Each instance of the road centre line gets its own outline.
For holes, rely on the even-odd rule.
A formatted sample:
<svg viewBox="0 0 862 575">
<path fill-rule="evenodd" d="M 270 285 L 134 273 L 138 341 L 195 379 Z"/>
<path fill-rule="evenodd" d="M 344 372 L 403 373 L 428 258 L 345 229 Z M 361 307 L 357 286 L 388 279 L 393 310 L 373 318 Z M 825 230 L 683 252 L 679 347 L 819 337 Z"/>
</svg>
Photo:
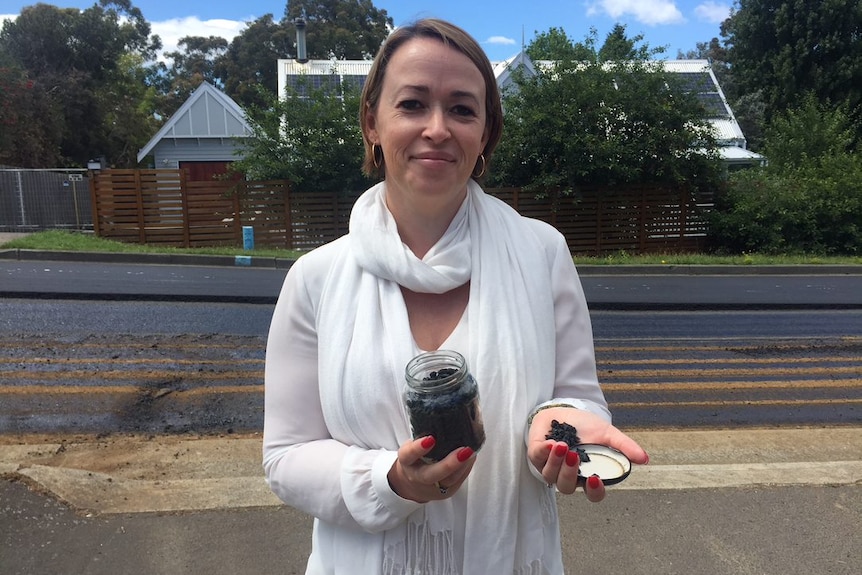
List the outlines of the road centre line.
<svg viewBox="0 0 862 575">
<path fill-rule="evenodd" d="M 92 378 L 118 380 L 126 379 L 145 380 L 163 380 L 167 383 L 189 380 L 213 380 L 263 378 L 263 370 L 248 371 L 212 372 L 200 372 L 196 371 L 180 372 L 174 370 L 168 371 L 157 371 L 153 370 L 141 371 L 131 370 L 127 371 L 119 370 L 110 370 L 102 371 L 95 370 L 73 370 L 32 372 L 30 371 L 0 372 L 3 376 L 23 380 L 41 379 L 47 380 L 86 379 Z"/>
<path fill-rule="evenodd" d="M 770 389 L 774 390 L 785 389 L 793 390 L 812 389 L 845 389 L 862 387 L 862 379 L 801 380 L 761 381 L 703 382 L 692 381 L 680 382 L 659 381 L 655 382 L 616 382 L 600 381 L 605 390 L 614 392 L 631 391 L 720 391 Z M 199 382 L 244 379 L 263 380 L 263 373 L 249 372 L 205 374 L 187 374 L 179 375 L 175 372 L 132 377 L 127 371 L 113 373 L 99 373 L 99 379 L 119 380 L 123 379 L 156 380 L 162 379 L 167 384 L 193 380 Z M 35 390 L 39 389 L 38 393 L 80 393 L 84 390 L 110 389 L 110 386 L 93 385 L 89 386 L 42 386 L 32 385 L 8 386 L 0 386 L 0 393 L 17 393 L 25 389 Z M 68 378 L 81 379 L 81 376 L 71 376 L 65 373 L 32 373 L 20 374 L 18 380 L 60 380 Z M 139 386 L 128 385 L 115 388 L 139 391 Z M 239 386 L 250 390 L 251 386 Z M 77 389 L 82 391 L 67 391 Z"/>
<path fill-rule="evenodd" d="M 796 406 L 831 405 L 862 404 L 862 398 L 846 399 L 794 399 L 782 400 L 776 399 L 754 400 L 722 400 L 700 401 L 679 401 L 659 402 L 655 401 L 643 402 L 610 402 L 611 411 L 619 408 L 670 407 L 678 408 L 683 407 L 717 407 L 740 406 L 744 407 L 761 406 Z"/>
<path fill-rule="evenodd" d="M 639 352 L 660 351 L 673 352 L 682 350 L 691 351 L 718 351 L 739 352 L 765 349 L 763 345 L 732 345 L 741 338 L 737 336 L 722 338 L 702 338 L 697 341 L 704 342 L 724 342 L 724 345 L 698 345 L 689 340 L 680 345 L 642 345 L 638 346 L 612 345 L 613 343 L 629 341 L 636 343 L 647 341 L 679 341 L 679 338 L 594 338 L 596 352 Z M 205 344 L 169 343 L 160 344 L 153 349 L 254 349 L 261 350 L 265 348 L 264 339 L 261 335 L 262 345 L 209 343 Z M 756 340 L 771 344 L 770 349 L 775 351 L 800 348 L 796 342 L 804 342 L 812 339 L 807 336 L 791 337 L 745 336 L 744 339 L 749 341 Z M 52 349 L 69 349 L 94 348 L 99 350 L 112 349 L 109 342 L 64 342 L 52 341 L 44 347 Z M 814 349 L 832 347 L 839 345 L 855 345 L 862 344 L 862 337 L 854 336 L 841 336 L 827 339 L 820 345 L 804 346 L 804 349 Z M 0 337 L 0 348 L 19 348 L 28 341 L 17 338 L 9 339 Z M 34 340 L 38 345 L 42 345 L 42 340 Z M 140 338 L 140 342 L 145 342 L 145 338 Z M 121 345 L 116 348 L 123 348 L 128 346 Z"/>
<path fill-rule="evenodd" d="M 600 377 L 609 379 L 642 377 L 662 377 L 669 378 L 698 376 L 703 377 L 738 376 L 743 376 L 755 373 L 765 376 L 820 375 L 837 375 L 841 374 L 862 375 L 862 365 L 857 366 L 835 367 L 781 368 L 743 369 L 734 368 L 700 369 L 636 370 L 616 370 L 598 369 Z"/>
<path fill-rule="evenodd" d="M 833 376 L 842 375 L 862 375 L 862 364 L 853 366 L 756 368 L 674 369 L 651 369 L 647 370 L 627 369 L 618 370 L 599 366 L 598 372 L 601 379 L 610 380 L 625 378 L 640 378 L 644 377 L 673 379 L 681 377 L 716 377 L 743 376 L 755 373 L 761 376 L 792 376 L 821 375 Z M 264 372 L 259 369 L 225 371 L 221 372 L 161 370 L 122 370 L 116 369 L 100 370 L 101 364 L 96 364 L 92 370 L 74 370 L 38 371 L 30 370 L 0 371 L 3 376 L 27 380 L 39 377 L 54 379 L 61 378 L 83 378 L 95 376 L 108 379 L 128 378 L 145 379 L 167 378 L 172 379 L 197 379 L 237 377 L 262 377 Z M 216 363 L 195 361 L 183 362 L 164 361 L 159 363 L 206 366 L 210 365 L 234 365 L 242 362 L 233 362 L 229 361 Z M 62 363 L 52 361 L 51 365 L 62 367 Z"/>
<path fill-rule="evenodd" d="M 862 404 L 862 398 L 814 399 L 756 399 L 734 400 L 682 401 L 609 402 L 612 409 L 622 408 L 695 407 L 714 407 L 743 406 L 747 407 L 783 405 L 788 406 L 835 405 Z M 29 386 L 25 387 L 0 387 L 0 396 L 63 395 L 136 395 L 142 393 L 140 388 L 124 386 L 91 387 L 77 386 L 57 388 L 48 386 Z M 250 385 L 246 386 L 203 387 L 184 390 L 167 390 L 166 396 L 181 396 L 218 395 L 242 393 L 264 393 L 264 385 Z M 151 390 L 156 393 L 163 390 Z"/>
<path fill-rule="evenodd" d="M 100 350 L 127 348 L 130 343 L 137 343 L 149 346 L 146 338 L 141 337 L 137 340 L 111 347 L 111 342 L 62 342 L 53 340 L 49 343 L 45 344 L 42 339 L 32 340 L 37 346 L 52 349 L 66 349 L 79 350 L 83 348 L 92 348 Z M 252 349 L 261 350 L 266 348 L 261 337 L 262 345 L 240 344 L 222 344 L 218 343 L 196 344 L 191 344 L 168 342 L 163 342 L 151 348 L 155 350 L 164 349 L 173 350 L 196 349 Z M 21 348 L 23 344 L 28 343 L 27 339 L 4 339 L 0 336 L 0 348 Z"/>
<path fill-rule="evenodd" d="M 63 395 L 139 395 L 143 392 L 157 394 L 162 392 L 166 395 L 199 395 L 210 394 L 214 395 L 236 393 L 264 393 L 264 386 L 260 384 L 253 384 L 245 386 L 212 386 L 187 389 L 156 388 L 143 390 L 139 387 L 133 386 L 65 386 L 60 387 L 43 385 L 25 386 L 0 386 L 0 396 Z"/>
<path fill-rule="evenodd" d="M 236 359 L 222 360 L 202 359 L 198 360 L 190 359 L 153 358 L 119 359 L 89 358 L 66 358 L 62 359 L 38 357 L 39 358 L 22 357 L 18 358 L 0 358 L 0 364 L 32 363 L 41 365 L 86 364 L 126 365 L 147 364 L 206 365 L 234 365 L 238 364 L 261 365 L 265 363 L 265 359 Z"/>
<path fill-rule="evenodd" d="M 799 390 L 804 389 L 821 389 L 826 388 L 837 389 L 862 387 L 862 379 L 852 379 L 840 380 L 828 379 L 830 380 L 758 381 L 708 382 L 608 382 L 601 381 L 603 390 L 616 392 L 625 391 L 660 391 L 727 390 L 785 389 Z"/>
<path fill-rule="evenodd" d="M 690 365 L 729 364 L 735 365 L 742 364 L 803 364 L 837 362 L 847 362 L 856 358 L 836 356 L 827 357 L 784 358 L 726 358 L 704 359 L 680 359 L 664 358 L 636 359 L 630 360 L 618 359 L 599 361 L 600 366 L 653 365 Z M 265 363 L 265 359 L 230 359 L 226 360 L 210 359 L 136 358 L 132 359 L 74 358 L 66 358 L 62 359 L 43 357 L 14 357 L 10 358 L 0 358 L 0 364 L 8 364 L 25 363 L 58 365 L 67 364 L 87 364 L 96 362 L 123 365 L 168 363 L 182 365 L 231 365 L 238 364 L 261 365 Z"/>
<path fill-rule="evenodd" d="M 766 348 L 772 351 L 783 351 L 801 349 L 817 349 L 856 346 L 862 344 L 862 337 L 854 336 L 844 336 L 823 338 L 820 343 L 813 346 L 798 344 L 809 342 L 812 338 L 808 336 L 784 337 L 758 336 L 749 336 L 736 336 L 705 338 L 698 338 L 698 342 L 722 342 L 722 345 L 703 345 L 691 340 L 676 338 L 594 338 L 595 351 L 604 353 L 609 352 L 672 352 L 680 350 L 715 351 L 739 352 L 750 351 L 761 351 Z M 659 342 L 668 341 L 679 341 L 681 345 L 636 345 L 651 341 Z M 764 345 L 739 345 L 735 343 L 741 339 L 748 341 L 762 341 Z M 635 345 L 612 345 L 620 342 L 630 342 Z"/>
<path fill-rule="evenodd" d="M 862 387 L 862 379 L 828 379 L 802 380 L 759 380 L 716 382 L 683 381 L 627 382 L 601 382 L 602 388 L 609 392 L 644 391 L 710 391 L 763 390 L 843 389 Z M 0 394 L 20 394 L 30 392 L 36 394 L 72 394 L 92 392 L 105 393 L 112 392 L 116 393 L 139 392 L 141 387 L 132 385 L 116 386 L 88 385 L 90 386 L 72 385 L 59 387 L 54 385 L 25 385 L 15 386 L 0 386 Z M 163 372 L 158 375 L 148 371 L 146 375 L 137 379 L 164 379 L 166 383 L 177 383 L 190 379 L 201 381 L 215 381 L 237 379 L 237 372 L 227 373 L 178 375 L 174 372 Z M 70 377 L 67 371 L 62 373 L 20 373 L 19 380 L 57 380 Z M 130 372 L 98 373 L 100 379 L 119 379 L 130 378 Z M 263 372 L 238 372 L 246 379 L 263 379 Z M 255 385 L 235 386 L 235 388 L 250 391 L 255 389 Z M 233 386 L 216 386 L 221 390 L 229 389 Z M 178 392 L 188 392 L 192 390 L 171 390 Z M 171 389 L 165 386 L 158 389 Z"/>
<path fill-rule="evenodd" d="M 858 358 L 835 356 L 823 357 L 785 358 L 724 358 L 702 359 L 682 359 L 660 358 L 626 360 L 618 359 L 606 360 L 598 363 L 612 365 L 681 365 L 694 364 L 698 365 L 719 364 L 799 364 L 833 362 L 859 361 Z"/>
</svg>

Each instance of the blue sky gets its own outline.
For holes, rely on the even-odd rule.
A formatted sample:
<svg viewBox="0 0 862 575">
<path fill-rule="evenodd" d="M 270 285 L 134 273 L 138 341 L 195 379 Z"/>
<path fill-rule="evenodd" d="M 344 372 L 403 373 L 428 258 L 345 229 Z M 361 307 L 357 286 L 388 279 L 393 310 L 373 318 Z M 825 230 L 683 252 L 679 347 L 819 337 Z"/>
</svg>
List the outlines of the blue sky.
<svg viewBox="0 0 862 575">
<path fill-rule="evenodd" d="M 675 58 L 678 51 L 693 50 L 697 42 L 706 42 L 720 35 L 720 24 L 730 13 L 733 0 L 386 0 L 373 0 L 375 7 L 386 10 L 396 26 L 424 16 L 442 17 L 464 28 L 480 42 L 491 60 L 503 60 L 518 53 L 523 41 L 529 42 L 537 32 L 547 31 L 551 27 L 563 28 L 574 41 L 584 40 L 593 26 L 597 30 L 600 44 L 615 23 L 625 24 L 629 37 L 642 34 L 649 47 L 667 46 L 664 57 Z M 231 39 L 243 29 L 245 23 L 271 12 L 278 21 L 283 15 L 287 0 L 133 0 L 170 52 L 180 37 L 216 35 Z M 0 0 L 0 18 L 16 16 L 22 8 L 37 3 L 29 0 Z M 87 8 L 94 4 L 96 0 L 41 0 L 59 7 Z"/>
</svg>

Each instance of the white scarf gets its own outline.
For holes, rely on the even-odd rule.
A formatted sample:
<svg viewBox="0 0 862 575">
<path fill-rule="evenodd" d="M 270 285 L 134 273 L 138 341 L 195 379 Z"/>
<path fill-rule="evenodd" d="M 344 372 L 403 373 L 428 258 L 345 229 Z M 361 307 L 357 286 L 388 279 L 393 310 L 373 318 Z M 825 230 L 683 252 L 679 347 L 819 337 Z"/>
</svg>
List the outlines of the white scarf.
<svg viewBox="0 0 862 575">
<path fill-rule="evenodd" d="M 439 242 L 420 261 L 400 239 L 394 219 L 385 204 L 385 182 L 375 185 L 357 200 L 350 217 L 350 249 L 343 251 L 328 281 L 334 289 L 324 288 L 318 317 L 321 386 L 331 382 L 351 395 L 382 396 L 381 385 L 404 386 L 404 367 L 416 352 L 399 284 L 417 292 L 444 293 L 471 280 L 468 308 L 469 338 L 468 366 L 478 383 L 487 439 L 465 486 L 468 501 L 464 566 L 451 564 L 451 532 L 452 500 L 428 503 L 410 516 L 403 526 L 385 533 L 385 573 L 464 573 L 545 574 L 543 533 L 557 537 L 554 493 L 530 474 L 524 442 L 526 419 L 534 406 L 553 395 L 555 361 L 555 326 L 550 271 L 543 246 L 521 216 L 500 200 L 487 195 L 471 179 L 466 200 Z M 342 397 L 324 401 L 323 408 L 332 436 L 360 449 L 395 449 L 411 435 L 406 411 L 394 421 L 382 421 L 365 413 L 355 413 Z"/>
</svg>

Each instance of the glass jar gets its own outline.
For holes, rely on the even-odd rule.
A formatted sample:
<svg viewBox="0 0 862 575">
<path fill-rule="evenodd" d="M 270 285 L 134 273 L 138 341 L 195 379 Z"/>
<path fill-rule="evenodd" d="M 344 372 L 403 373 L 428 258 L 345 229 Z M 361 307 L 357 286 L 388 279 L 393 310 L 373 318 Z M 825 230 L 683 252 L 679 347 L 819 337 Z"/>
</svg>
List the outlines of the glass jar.
<svg viewBox="0 0 862 575">
<path fill-rule="evenodd" d="M 433 436 L 436 442 L 434 447 L 423 459 L 427 462 L 440 461 L 452 451 L 461 447 L 469 447 L 475 451 L 479 450 L 486 439 L 479 404 L 478 385 L 468 369 L 465 358 L 457 352 L 448 350 L 438 350 L 417 355 L 406 366 L 406 385 L 404 397 L 414 438 Z"/>
</svg>

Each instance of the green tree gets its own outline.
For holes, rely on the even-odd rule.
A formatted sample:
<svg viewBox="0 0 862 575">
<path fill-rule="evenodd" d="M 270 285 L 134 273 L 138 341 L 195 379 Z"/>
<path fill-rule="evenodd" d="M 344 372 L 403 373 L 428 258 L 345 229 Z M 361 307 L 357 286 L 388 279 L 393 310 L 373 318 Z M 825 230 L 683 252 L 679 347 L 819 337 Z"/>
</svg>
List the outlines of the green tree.
<svg viewBox="0 0 862 575">
<path fill-rule="evenodd" d="M 30 118 L 33 132 L 49 139 L 39 149 L 41 153 L 25 159 L 25 166 L 41 166 L 51 163 L 82 166 L 91 158 L 104 154 L 112 161 L 117 152 L 105 135 L 112 129 L 108 122 L 124 121 L 135 122 L 137 118 L 119 117 L 111 112 L 112 103 L 104 97 L 111 84 L 124 74 L 121 62 L 127 53 L 139 54 L 142 62 L 153 57 L 160 44 L 159 38 L 149 36 L 149 26 L 138 9 L 127 0 L 104 0 L 85 10 L 61 9 L 44 3 L 24 8 L 16 20 L 5 23 L 0 33 L 0 59 L 11 63 L 24 73 L 33 86 L 34 104 L 20 112 Z"/>
<path fill-rule="evenodd" d="M 645 42 L 642 34 L 629 38 L 626 33 L 626 26 L 621 24 L 617 23 L 608 34 L 597 55 L 599 61 L 608 62 L 616 61 L 647 60 L 665 52 L 665 48 L 661 47 L 651 48 Z"/>
<path fill-rule="evenodd" d="M 364 153 L 362 137 L 357 120 L 359 109 L 359 92 L 345 84 L 338 93 L 301 84 L 297 88 L 288 90 L 285 98 L 279 100 L 274 93 L 262 90 L 260 97 L 267 103 L 264 107 L 251 107 L 246 111 L 253 135 L 242 140 L 242 157 L 232 167 L 254 179 L 285 179 L 290 181 L 295 191 L 354 191 L 368 186 L 368 182 L 360 172 Z"/>
<path fill-rule="evenodd" d="M 292 27 L 274 21 L 272 14 L 267 14 L 247 24 L 241 33 L 232 40 L 225 54 L 218 58 L 215 64 L 215 74 L 223 84 L 225 92 L 239 104 L 244 107 L 256 106 L 261 107 L 265 105 L 265 101 L 259 97 L 258 85 L 273 93 L 277 92 L 277 59 L 289 57 L 294 49 L 295 32 Z"/>
<path fill-rule="evenodd" d="M 767 144 L 765 151 L 770 161 L 770 169 L 776 171 L 788 170 L 801 165 L 819 167 L 828 159 L 853 152 L 854 135 L 851 120 L 844 106 L 835 107 L 827 103 L 820 102 L 814 94 L 810 93 L 803 97 L 798 107 L 794 107 L 775 117 L 766 132 Z"/>
<path fill-rule="evenodd" d="M 650 48 L 642 34 L 629 38 L 626 33 L 626 25 L 616 24 L 607 35 L 603 44 L 598 48 L 598 31 L 593 26 L 582 42 L 573 42 L 563 29 L 552 27 L 546 32 L 538 32 L 524 50 L 533 61 L 548 60 L 554 61 L 563 60 L 586 62 L 607 61 L 648 60 L 664 52 L 665 48 Z"/>
<path fill-rule="evenodd" d="M 216 77 L 215 70 L 215 62 L 227 51 L 228 43 L 226 39 L 216 36 L 203 37 L 193 36 L 187 36 L 179 39 L 178 46 L 182 51 L 169 52 L 164 55 L 173 61 L 171 69 L 173 75 L 193 78 L 197 80 L 196 85 L 192 87 L 191 91 L 204 80 L 219 87 L 221 83 Z"/>
<path fill-rule="evenodd" d="M 594 44 L 590 44 L 588 39 L 587 43 L 574 43 L 562 28 L 551 27 L 547 32 L 536 32 L 535 36 L 525 49 L 526 53 L 532 61 L 551 60 L 590 61 L 595 60 L 595 49 Z"/>
<path fill-rule="evenodd" d="M 765 134 L 765 152 L 770 161 L 764 168 L 746 170 L 732 174 L 725 192 L 717 198 L 716 207 L 711 217 L 711 238 L 716 250 L 733 253 L 756 251 L 772 253 L 861 254 L 862 250 L 862 153 L 853 149 L 854 132 L 853 123 L 845 107 L 836 107 L 819 102 L 815 96 L 809 94 L 801 100 L 800 105 L 775 116 Z"/>
<path fill-rule="evenodd" d="M 163 95 L 160 112 L 163 116 L 167 117 L 174 113 L 188 98 L 201 83 L 205 81 L 220 88 L 224 87 L 216 72 L 218 60 L 224 55 L 228 48 L 228 41 L 221 37 L 213 36 L 205 37 L 187 36 L 179 39 L 178 44 L 179 50 L 166 53 L 165 56 L 172 62 L 170 66 L 161 69 L 160 91 Z"/>
<path fill-rule="evenodd" d="M 806 93 L 811 92 L 823 101 L 846 105 L 857 120 L 862 118 L 862 4 L 857 0 L 737 0 L 734 11 L 722 26 L 722 35 L 728 48 L 728 57 L 740 95 L 762 91 L 767 120 L 788 109 L 796 107 Z M 861 137 L 857 129 L 856 141 Z"/>
<path fill-rule="evenodd" d="M 307 24 L 306 30 L 307 56 L 311 59 L 372 59 L 394 25 L 386 10 L 376 8 L 370 0 L 288 0 L 284 15 L 285 21 L 292 24 L 297 18 L 303 17 Z"/>
<path fill-rule="evenodd" d="M 119 167 L 133 167 L 137 165 L 137 154 L 139 150 L 160 127 L 159 114 L 163 104 L 163 97 L 148 79 L 150 71 L 139 53 L 127 52 L 120 57 L 110 82 L 106 82 L 99 91 L 98 96 L 104 115 L 99 138 L 105 149 L 110 151 L 112 163 Z"/>
<path fill-rule="evenodd" d="M 643 59 L 650 51 L 647 46 L 626 51 L 642 59 L 622 61 L 558 61 L 549 69 L 539 68 L 534 78 L 516 72 L 516 88 L 503 95 L 506 118 L 503 138 L 495 156 L 490 177 L 491 184 L 523 186 L 539 190 L 550 187 L 570 190 L 583 185 L 607 185 L 633 183 L 691 181 L 706 185 L 713 182 L 718 172 L 715 156 L 716 146 L 712 130 L 695 95 L 684 91 L 676 76 L 661 69 L 660 64 Z"/>
<path fill-rule="evenodd" d="M 0 165 L 42 168 L 60 165 L 59 143 L 62 138 L 57 110 L 51 104 L 49 97 L 42 87 L 28 78 L 26 72 L 14 66 L 0 65 Z"/>
</svg>

